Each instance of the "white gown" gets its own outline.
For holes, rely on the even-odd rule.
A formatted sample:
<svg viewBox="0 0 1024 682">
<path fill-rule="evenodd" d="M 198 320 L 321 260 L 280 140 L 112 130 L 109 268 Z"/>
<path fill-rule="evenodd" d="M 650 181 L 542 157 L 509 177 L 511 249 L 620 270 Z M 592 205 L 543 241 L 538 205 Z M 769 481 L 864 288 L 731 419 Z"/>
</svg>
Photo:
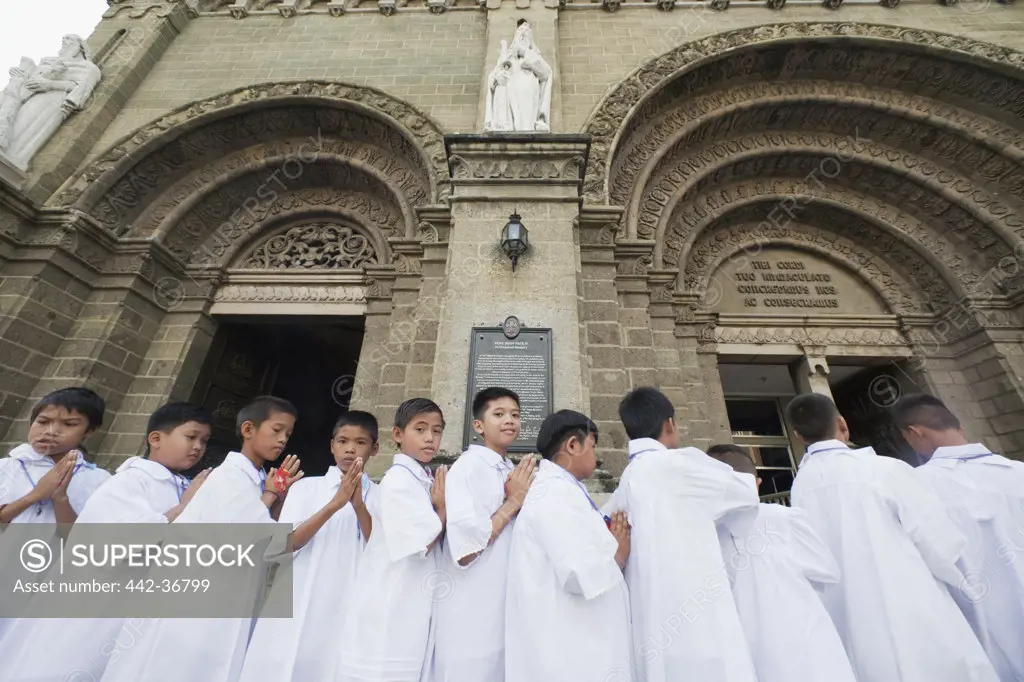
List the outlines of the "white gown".
<svg viewBox="0 0 1024 682">
<path fill-rule="evenodd" d="M 435 588 L 439 586 L 436 566 L 440 542 L 428 552 L 427 548 L 442 530 L 441 520 L 434 511 L 430 495 L 431 476 L 424 466 L 408 455 L 399 453 L 380 483 L 380 519 L 375 526 L 360 563 L 341 638 L 346 648 L 335 680 L 346 682 L 418 682 L 426 669 L 427 657 L 431 649 L 431 614 Z"/>
<path fill-rule="evenodd" d="M 505 501 L 504 483 L 514 467 L 512 462 L 486 447 L 471 445 L 454 463 L 446 478 L 446 501 L 447 521 L 444 552 L 439 560 L 439 569 L 445 573 L 444 583 L 451 587 L 449 594 L 435 604 L 435 640 L 433 682 L 501 682 L 504 677 L 505 603 L 509 556 L 514 521 L 507 525 L 491 547 L 487 545 L 492 529 L 491 518 Z M 458 566 L 458 560 L 481 551 L 480 556 L 467 566 Z"/>
<path fill-rule="evenodd" d="M 956 564 L 967 543 L 954 524 L 937 498 L 916 480 L 910 466 L 897 459 L 877 456 L 870 448 L 853 451 L 840 441 L 832 440 L 812 444 L 803 458 L 792 491 L 793 505 L 805 511 L 814 530 L 836 557 L 843 580 L 822 598 L 842 639 L 859 682 L 997 682 L 997 676 L 973 632 L 947 591 L 947 586 L 955 586 L 964 578 Z"/>
<path fill-rule="evenodd" d="M 737 607 L 756 670 L 758 682 L 856 682 L 846 651 L 818 593 L 817 589 L 830 589 L 840 578 L 838 568 L 830 552 L 812 530 L 804 512 L 775 504 L 761 504 L 755 526 L 745 535 L 722 534 L 723 553 Z M 748 478 L 750 487 L 756 486 L 753 477 L 747 474 L 737 474 Z"/>
<path fill-rule="evenodd" d="M 250 618 L 193 619 L 189 618 L 158 618 L 125 623 L 118 640 L 131 641 L 133 645 L 124 647 L 119 658 L 112 658 L 101 681 L 108 682 L 235 682 L 240 674 L 251 624 Z M 231 451 L 220 466 L 215 469 L 174 523 L 178 524 L 201 523 L 274 523 L 265 504 L 261 500 L 264 473 L 258 469 L 241 453 Z"/>
<path fill-rule="evenodd" d="M 756 489 L 736 476 L 732 468 L 695 448 L 668 450 L 652 439 L 630 441 L 630 461 L 605 512 L 625 510 L 632 526 L 631 551 L 625 574 L 629 590 L 638 679 L 643 682 L 672 682 L 691 679 L 703 682 L 755 682 L 756 678 L 724 564 L 715 522 L 743 535 L 755 520 L 759 503 Z"/>
<path fill-rule="evenodd" d="M 347 504 L 333 515 L 305 546 L 295 553 L 293 564 L 293 618 L 260 618 L 253 632 L 241 674 L 241 682 L 299 682 L 334 679 L 338 662 L 347 649 L 340 635 L 357 570 L 365 543 L 352 504 Z M 323 508 L 337 492 L 342 480 L 342 472 L 335 466 L 331 466 L 325 476 L 301 479 L 290 489 L 278 520 L 296 527 Z M 364 473 L 360 493 L 372 517 L 379 516 L 377 486 Z"/>
<path fill-rule="evenodd" d="M 44 475 L 55 466 L 50 457 L 36 453 L 29 443 L 25 443 L 14 448 L 6 458 L 0 458 L 0 507 L 22 498 L 30 492 Z M 81 512 L 89 498 L 111 477 L 110 473 L 89 462 L 79 453 L 72 478 L 67 489 L 69 501 L 76 514 Z M 11 523 L 33 523 L 56 524 L 56 517 L 52 501 L 47 500 L 25 510 L 13 519 Z M 0 618 L 0 642 L 4 639 L 15 618 Z M 18 561 L 18 556 L 0 556 L 0 571 L 7 561 Z M 54 534 L 54 544 L 58 540 Z"/>
<path fill-rule="evenodd" d="M 123 618 L 77 618 L 73 619 L 22 619 L 14 622 L 0 645 L 0 661 L 6 662 L 0 669 L 0 682 L 60 682 L 73 672 L 80 680 L 99 679 L 118 646 L 117 637 L 123 625 Z M 189 482 L 158 463 L 137 456 L 124 462 L 115 474 L 90 497 L 79 514 L 76 524 L 101 523 L 168 523 L 164 513 L 178 504 Z M 64 642 L 63 646 L 53 646 L 56 641 Z"/>
<path fill-rule="evenodd" d="M 580 482 L 559 466 L 545 459 L 541 463 L 513 530 L 506 603 L 505 682 L 631 682 L 634 678 L 631 654 L 629 599 L 622 573 L 614 559 L 617 543 Z"/>
<path fill-rule="evenodd" d="M 958 564 L 965 576 L 965 582 L 951 592 L 985 649 L 1002 682 L 1017 682 L 1024 679 L 1024 464 L 995 454 L 980 444 L 938 448 L 928 462 L 913 471 L 920 482 L 936 493 L 968 540 L 968 545 Z"/>
</svg>

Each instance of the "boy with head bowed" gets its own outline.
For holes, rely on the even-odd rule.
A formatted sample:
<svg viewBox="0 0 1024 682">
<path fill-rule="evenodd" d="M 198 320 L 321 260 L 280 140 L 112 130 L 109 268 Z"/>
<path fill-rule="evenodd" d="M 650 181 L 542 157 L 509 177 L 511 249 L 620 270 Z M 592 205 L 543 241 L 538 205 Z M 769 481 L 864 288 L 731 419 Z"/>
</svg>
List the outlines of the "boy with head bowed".
<svg viewBox="0 0 1024 682">
<path fill-rule="evenodd" d="M 570 410 L 562 410 L 547 416 L 538 433 L 537 448 L 543 456 L 513 529 L 506 603 L 505 682 L 564 682 L 568 680 L 631 682 L 632 676 L 628 594 L 622 572 L 630 551 L 629 528 L 624 513 L 605 520 L 581 481 L 590 478 L 596 469 L 597 427 L 586 415 Z"/>
<path fill-rule="evenodd" d="M 629 439 L 629 461 L 606 511 L 625 510 L 632 524 L 632 548 L 626 574 L 631 605 L 633 639 L 636 650 L 637 679 L 646 682 L 670 682 L 689 679 L 705 682 L 755 682 L 756 676 L 726 574 L 716 523 L 738 534 L 746 533 L 757 514 L 758 496 L 752 481 L 739 480 L 729 466 L 710 458 L 698 448 L 680 448 L 671 401 L 656 389 L 643 386 L 626 395 L 618 410 Z"/>
<path fill-rule="evenodd" d="M 842 639 L 859 682 L 998 682 L 995 672 L 979 642 L 948 592 L 965 579 L 957 564 L 967 541 L 950 519 L 939 499 L 918 481 L 909 465 L 899 459 L 877 456 L 869 447 L 853 451 L 846 445 L 850 429 L 829 397 L 813 393 L 795 397 L 785 409 L 787 423 L 807 447 L 792 488 L 792 505 L 805 511 L 814 530 L 835 556 L 842 578 L 839 584 L 823 593 L 823 600 Z"/>
<path fill-rule="evenodd" d="M 504 679 L 505 599 L 513 521 L 520 510 L 534 475 L 535 460 L 527 455 L 515 466 L 508 457 L 508 449 L 518 438 L 521 426 L 519 397 L 514 391 L 493 386 L 479 391 L 473 401 L 473 427 L 483 441 L 482 445 L 471 444 L 447 472 L 445 487 L 447 519 L 445 546 L 439 565 L 452 589 L 450 595 L 435 604 L 435 653 L 431 682 L 500 682 Z"/>
<path fill-rule="evenodd" d="M 855 682 L 852 668 L 835 627 L 821 601 L 818 590 L 827 589 L 839 581 L 840 577 L 834 558 L 811 528 L 803 512 L 778 504 L 760 504 L 757 520 L 746 534 L 721 533 L 722 551 L 737 607 L 751 653 L 759 682 L 804 682 L 808 680 L 834 682 Z M 709 456 L 732 467 L 737 477 L 756 489 L 760 484 L 754 462 L 744 449 L 734 444 L 712 445 L 708 450 Z"/>
<path fill-rule="evenodd" d="M 175 520 L 174 524 L 211 523 L 271 524 L 275 522 L 290 487 L 302 477 L 297 457 L 285 456 L 280 470 L 273 468 L 266 474 L 264 466 L 279 459 L 292 433 L 297 416 L 296 408 L 285 399 L 262 395 L 239 411 L 236 420 L 242 443 L 240 451 L 229 453 L 222 464 L 210 473 L 200 489 Z M 236 682 L 239 677 L 252 624 L 251 618 L 157 618 L 126 624 L 119 641 L 133 641 L 134 645 L 119 652 L 121 657 L 111 659 L 102 678 L 103 682 L 193 682 Z"/>
<path fill-rule="evenodd" d="M 418 682 L 429 668 L 429 655 L 432 651 L 432 609 L 435 598 L 434 588 L 445 584 L 438 579 L 437 562 L 446 521 L 445 498 L 446 468 L 442 465 L 434 475 L 429 467 L 440 446 L 445 423 L 440 406 L 427 398 L 411 398 L 402 403 L 397 410 L 391 436 L 399 449 L 379 486 L 380 519 L 374 521 L 373 531 L 362 557 L 346 612 L 337 616 L 344 619 L 342 635 L 335 645 L 344 648 L 335 682 Z"/>
<path fill-rule="evenodd" d="M 329 444 L 335 463 L 324 476 L 304 478 L 291 487 L 281 511 L 280 522 L 293 525 L 292 546 L 294 552 L 291 587 L 293 608 L 291 618 L 263 618 L 257 623 L 250 641 L 240 682 L 303 682 L 307 680 L 333 680 L 339 660 L 347 654 L 347 647 L 340 637 L 363 549 L 373 530 L 373 515 L 379 515 L 378 487 L 364 472 L 364 467 L 379 449 L 377 419 L 367 411 L 349 410 L 336 421 Z"/>
<path fill-rule="evenodd" d="M 905 439 L 926 461 L 912 472 L 917 480 L 936 494 L 969 542 L 958 563 L 965 577 L 964 582 L 951 592 L 985 649 L 1002 682 L 1024 680 L 1024 563 L 1016 556 L 1024 547 L 1024 463 L 995 454 L 984 445 L 967 439 L 957 417 L 936 397 L 922 393 L 903 396 L 892 408 L 893 421 Z"/>
<path fill-rule="evenodd" d="M 193 467 L 203 456 L 211 432 L 212 416 L 204 407 L 186 403 L 171 403 L 159 407 L 148 420 L 145 457 L 131 457 L 118 468 L 117 472 L 89 498 L 77 519 L 75 528 L 94 523 L 170 523 L 184 510 L 208 476 L 209 470 L 203 471 L 191 482 L 181 473 Z M 72 670 L 81 679 L 100 679 L 110 657 L 102 652 L 114 651 L 124 618 L 19 619 L 0 643 L 0 659 L 6 662 L 0 669 L 0 682 L 44 682 L 64 679 Z M 66 641 L 66 646 L 54 647 L 53 641 Z M 71 531 L 72 542 L 76 531 Z"/>
</svg>

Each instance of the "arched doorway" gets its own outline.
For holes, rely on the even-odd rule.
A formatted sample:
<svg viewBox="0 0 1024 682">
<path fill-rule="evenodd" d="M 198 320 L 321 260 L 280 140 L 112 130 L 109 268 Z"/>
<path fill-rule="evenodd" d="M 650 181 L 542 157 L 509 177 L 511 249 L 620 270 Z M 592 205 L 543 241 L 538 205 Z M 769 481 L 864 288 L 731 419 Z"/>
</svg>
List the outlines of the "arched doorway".
<svg viewBox="0 0 1024 682">
<path fill-rule="evenodd" d="M 581 241 L 615 254 L 619 321 L 627 338 L 650 340 L 652 354 L 622 353 L 629 384 L 659 383 L 683 411 L 679 420 L 697 444 L 743 438 L 744 406 L 734 403 L 754 379 L 789 383 L 789 391 L 830 390 L 850 412 L 858 403 L 850 394 L 880 389 L 877 377 L 886 376 L 880 408 L 904 390 L 932 391 L 950 402 L 971 432 L 1014 456 L 1024 455 L 1023 431 L 1003 415 L 1024 415 L 1019 310 L 1024 272 L 1024 61 L 1021 54 L 960 38 L 885 26 L 822 23 L 761 26 L 690 42 L 644 65 L 606 96 L 586 126 L 593 136 Z M 774 413 L 776 440 L 767 444 L 783 447 L 788 435 Z M 866 442 L 883 446 L 883 434 L 861 434 Z M 783 395 L 754 409 L 776 411 Z M 594 387 L 612 375 L 591 372 Z M 860 422 L 885 421 L 869 413 Z"/>
<path fill-rule="evenodd" d="M 418 336 L 395 338 L 395 325 L 413 304 L 422 279 L 419 262 L 424 250 L 446 227 L 447 209 L 438 203 L 448 192 L 442 135 L 437 125 L 405 103 L 372 89 L 327 82 L 266 84 L 227 93 L 173 112 L 124 139 L 66 184 L 57 201 L 86 213 L 115 238 L 114 250 L 145 251 L 144 266 L 106 280 L 134 305 L 146 306 L 148 321 L 139 331 L 140 368 L 125 377 L 112 428 L 102 447 L 113 458 L 136 453 L 144 431 L 143 416 L 166 399 L 192 399 L 210 406 L 216 418 L 211 464 L 237 443 L 234 415 L 248 399 L 267 392 L 295 401 L 301 413 L 289 448 L 304 458 L 306 473 L 321 474 L 329 464 L 330 427 L 343 410 L 359 407 L 389 420 L 400 397 L 388 384 L 411 363 Z M 394 289 L 402 290 L 405 300 L 395 301 Z"/>
</svg>

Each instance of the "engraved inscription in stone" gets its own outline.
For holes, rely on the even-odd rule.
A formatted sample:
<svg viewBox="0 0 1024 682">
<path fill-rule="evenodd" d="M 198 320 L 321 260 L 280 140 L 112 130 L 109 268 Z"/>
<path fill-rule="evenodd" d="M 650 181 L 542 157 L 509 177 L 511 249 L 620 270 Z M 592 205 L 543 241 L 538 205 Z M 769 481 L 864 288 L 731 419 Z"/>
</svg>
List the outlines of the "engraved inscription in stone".
<svg viewBox="0 0 1024 682">
<path fill-rule="evenodd" d="M 853 274 L 821 257 L 794 249 L 780 248 L 764 248 L 755 253 L 740 252 L 727 259 L 718 269 L 708 284 L 706 298 L 708 305 L 717 311 L 740 314 L 797 314 L 812 315 L 836 313 L 877 314 L 888 312 L 877 295 Z"/>
<path fill-rule="evenodd" d="M 478 329 L 473 330 L 470 361 L 469 385 L 467 394 L 465 444 L 473 443 L 482 444 L 482 438 L 473 430 L 472 399 L 478 391 L 488 387 L 497 386 L 511 389 L 520 396 L 522 431 L 510 450 L 514 452 L 531 452 L 535 450 L 536 438 L 541 424 L 552 408 L 551 330 L 522 329 L 516 338 L 508 339 L 501 329 Z"/>
</svg>

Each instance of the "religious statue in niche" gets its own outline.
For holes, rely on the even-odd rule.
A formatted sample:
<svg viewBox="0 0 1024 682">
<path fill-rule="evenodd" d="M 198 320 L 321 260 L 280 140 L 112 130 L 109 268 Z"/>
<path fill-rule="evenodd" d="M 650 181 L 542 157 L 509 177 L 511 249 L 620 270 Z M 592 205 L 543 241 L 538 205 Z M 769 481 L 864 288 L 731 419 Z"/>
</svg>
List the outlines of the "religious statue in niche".
<svg viewBox="0 0 1024 682">
<path fill-rule="evenodd" d="M 532 37 L 532 30 L 527 20 L 520 18 L 511 45 L 501 40 L 498 61 L 488 78 L 484 129 L 491 132 L 532 131 L 549 132 L 552 88 L 552 69 L 542 56 Z"/>
<path fill-rule="evenodd" d="M 10 69 L 11 80 L 0 98 L 0 152 L 14 165 L 22 170 L 27 170 L 29 162 L 68 117 L 71 113 L 82 109 L 101 79 L 101 73 L 83 40 L 74 34 L 63 37 L 62 47 L 57 56 L 42 59 L 38 65 L 28 58 L 23 58 L 20 65 Z"/>
</svg>

